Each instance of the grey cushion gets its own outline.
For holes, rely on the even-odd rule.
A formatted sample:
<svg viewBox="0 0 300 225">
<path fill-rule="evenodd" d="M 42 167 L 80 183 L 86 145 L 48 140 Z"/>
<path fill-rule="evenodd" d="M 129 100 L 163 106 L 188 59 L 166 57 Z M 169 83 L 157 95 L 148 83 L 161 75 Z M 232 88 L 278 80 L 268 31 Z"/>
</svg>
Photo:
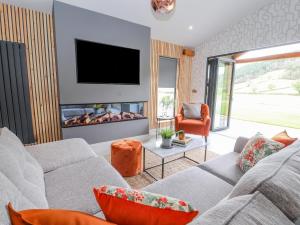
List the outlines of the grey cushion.
<svg viewBox="0 0 300 225">
<path fill-rule="evenodd" d="M 0 166 L 0 172 L 4 175 L 21 191 L 23 195 L 33 203 L 36 207 L 43 208 L 48 208 L 47 200 L 45 194 L 45 189 L 43 172 L 40 166 L 32 156 L 28 153 L 20 140 L 11 132 L 8 129 L 4 128 L 1 130 L 0 141 L 0 157 L 1 161 Z"/>
<path fill-rule="evenodd" d="M 227 154 L 208 161 L 199 165 L 199 167 L 211 173 L 227 182 L 232 185 L 235 185 L 243 175 L 243 173 L 240 168 L 237 164 L 236 162 L 239 156 L 239 153 L 233 152 Z"/>
<path fill-rule="evenodd" d="M 34 167 L 29 163 L 19 163 L 17 159 L 14 155 L 12 151 L 8 148 L 3 147 L 3 143 L 0 139 L 0 157 L 1 161 L 0 166 L 0 172 L 6 176 L 22 193 L 25 197 L 29 199 L 36 206 L 42 208 L 47 208 L 48 206 L 47 200 L 45 196 L 45 191 L 44 186 L 40 180 L 43 176 L 43 175 L 38 172 L 40 171 L 36 171 Z"/>
<path fill-rule="evenodd" d="M 195 225 L 197 224 L 202 225 L 294 225 L 281 211 L 259 192 L 254 193 L 256 194 L 251 195 L 247 195 L 234 198 L 229 200 L 223 201 L 202 215 L 191 224 Z"/>
<path fill-rule="evenodd" d="M 45 174 L 46 193 L 50 208 L 58 208 L 83 211 L 87 213 L 94 214 L 100 211 L 98 204 L 96 202 L 93 192 L 93 188 L 102 185 L 111 185 L 123 187 L 130 187 L 127 183 L 105 159 L 101 157 L 94 157 L 84 161 L 60 168 Z"/>
<path fill-rule="evenodd" d="M 155 193 L 157 193 L 184 200 L 189 202 L 194 208 L 198 209 L 202 213 L 210 208 L 214 206 L 222 199 L 232 190 L 232 186 L 226 182 L 211 174 L 197 167 L 193 167 L 180 172 L 175 174 L 157 182 L 150 185 L 143 189 L 143 190 Z"/>
<path fill-rule="evenodd" d="M 238 137 L 235 143 L 234 150 L 234 152 L 239 153 L 241 153 L 245 146 L 249 140 L 249 138 L 242 137 Z"/>
<path fill-rule="evenodd" d="M 105 220 L 105 214 L 104 216 L 103 211 L 101 211 L 93 215 L 97 217 Z"/>
<path fill-rule="evenodd" d="M 20 189 L 17 188 L 5 175 L 0 172 L 0 224 L 3 225 L 10 225 L 10 221 L 6 207 L 9 202 L 11 202 L 14 208 L 17 210 L 32 209 L 37 207 L 21 193 Z"/>
<path fill-rule="evenodd" d="M 201 104 L 191 104 L 183 103 L 183 105 L 184 117 L 188 119 L 201 119 Z"/>
<path fill-rule="evenodd" d="M 69 139 L 55 142 L 25 147 L 39 163 L 42 167 L 45 173 L 59 168 L 74 163 L 93 157 L 96 157 L 96 155 L 90 146 L 82 139 L 76 138 L 78 139 Z"/>
<path fill-rule="evenodd" d="M 245 174 L 236 185 L 229 197 L 231 198 L 252 193 L 259 191 L 265 195 L 270 200 L 294 222 L 300 215 L 300 141 L 296 141 L 295 143 L 281 150 L 281 151 L 263 159 Z"/>
</svg>

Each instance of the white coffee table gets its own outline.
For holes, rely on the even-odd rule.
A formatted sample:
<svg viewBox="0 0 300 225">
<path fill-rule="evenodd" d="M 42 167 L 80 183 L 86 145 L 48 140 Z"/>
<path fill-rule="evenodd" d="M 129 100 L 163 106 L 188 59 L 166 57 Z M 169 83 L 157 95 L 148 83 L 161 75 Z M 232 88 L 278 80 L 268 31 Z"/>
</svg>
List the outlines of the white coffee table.
<svg viewBox="0 0 300 225">
<path fill-rule="evenodd" d="M 206 161 L 207 148 L 207 144 L 204 139 L 204 138 L 200 136 L 192 135 L 188 134 L 187 136 L 193 137 L 192 138 L 192 140 L 187 146 L 183 147 L 174 145 L 174 147 L 170 149 L 164 149 L 160 147 L 161 143 L 161 139 L 152 139 L 148 141 L 143 144 L 143 171 L 153 178 L 153 179 L 157 180 L 149 171 L 149 170 L 159 166 L 162 166 L 162 173 L 161 177 L 163 180 L 164 176 L 164 170 L 165 164 L 175 161 L 179 159 L 185 158 L 194 162 L 198 164 L 200 164 L 200 162 L 198 162 L 186 156 L 186 152 L 193 151 L 191 150 L 199 149 L 204 147 L 205 151 L 204 161 Z M 161 158 L 162 162 L 161 164 L 147 168 L 146 167 L 145 165 L 146 161 L 146 150 L 156 155 Z M 183 156 L 167 162 L 165 162 L 165 159 L 172 156 L 181 155 L 179 154 L 183 154 Z"/>
</svg>

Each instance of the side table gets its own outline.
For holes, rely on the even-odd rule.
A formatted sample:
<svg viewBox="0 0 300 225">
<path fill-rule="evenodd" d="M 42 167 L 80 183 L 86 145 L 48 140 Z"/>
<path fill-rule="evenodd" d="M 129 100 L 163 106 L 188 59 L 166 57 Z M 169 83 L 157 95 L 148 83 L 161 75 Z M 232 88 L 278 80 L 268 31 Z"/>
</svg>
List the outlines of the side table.
<svg viewBox="0 0 300 225">
<path fill-rule="evenodd" d="M 169 120 L 170 124 L 170 129 L 174 128 L 173 127 L 173 119 L 174 121 L 175 117 L 169 117 L 160 116 L 158 117 L 157 118 L 158 127 L 157 125 L 156 129 L 156 140 L 158 137 L 159 132 L 160 134 L 161 128 L 161 123 L 164 122 L 168 122 Z"/>
</svg>

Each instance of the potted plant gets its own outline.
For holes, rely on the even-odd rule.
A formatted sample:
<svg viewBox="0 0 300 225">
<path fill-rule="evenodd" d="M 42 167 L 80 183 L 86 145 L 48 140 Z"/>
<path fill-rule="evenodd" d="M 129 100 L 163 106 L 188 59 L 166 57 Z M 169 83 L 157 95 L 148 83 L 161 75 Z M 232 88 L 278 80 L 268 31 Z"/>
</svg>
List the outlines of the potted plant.
<svg viewBox="0 0 300 225">
<path fill-rule="evenodd" d="M 162 147 L 169 148 L 173 147 L 172 146 L 172 136 L 174 135 L 174 131 L 171 129 L 165 129 L 161 131 L 162 141 Z"/>
</svg>

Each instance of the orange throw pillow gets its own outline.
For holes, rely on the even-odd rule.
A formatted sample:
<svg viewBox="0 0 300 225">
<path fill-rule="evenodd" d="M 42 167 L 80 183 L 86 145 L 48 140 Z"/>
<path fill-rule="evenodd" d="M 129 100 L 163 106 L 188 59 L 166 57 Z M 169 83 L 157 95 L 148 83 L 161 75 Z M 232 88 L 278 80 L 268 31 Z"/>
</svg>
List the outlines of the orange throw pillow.
<svg viewBox="0 0 300 225">
<path fill-rule="evenodd" d="M 12 225 L 117 225 L 108 222 L 96 217 L 81 212 L 75 211 L 64 210 L 46 209 L 37 209 L 25 210 L 18 212 L 15 211 L 10 202 L 7 207 L 10 217 Z"/>
<path fill-rule="evenodd" d="M 296 138 L 292 138 L 288 135 L 286 130 L 278 134 L 273 137 L 272 136 L 272 140 L 279 142 L 285 145 L 286 146 L 290 145 L 298 139 Z"/>
<path fill-rule="evenodd" d="M 120 225 L 185 225 L 192 221 L 198 214 L 198 211 L 193 209 L 191 205 L 184 201 L 173 198 L 147 192 L 128 189 L 111 186 L 103 186 L 98 189 L 94 188 L 94 192 L 96 199 L 106 218 L 106 220 Z"/>
</svg>

